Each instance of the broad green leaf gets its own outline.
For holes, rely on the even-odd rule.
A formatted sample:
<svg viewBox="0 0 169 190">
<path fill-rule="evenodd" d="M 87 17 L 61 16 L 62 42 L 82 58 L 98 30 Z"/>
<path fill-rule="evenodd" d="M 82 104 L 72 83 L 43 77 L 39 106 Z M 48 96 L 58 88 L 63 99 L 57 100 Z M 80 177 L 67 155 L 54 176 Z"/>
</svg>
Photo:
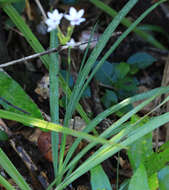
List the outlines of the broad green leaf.
<svg viewBox="0 0 169 190">
<path fill-rule="evenodd" d="M 167 166 L 165 167 L 159 171 L 158 175 L 159 183 L 159 190 L 168 190 L 169 188 L 169 166 Z"/>
<path fill-rule="evenodd" d="M 130 70 L 130 65 L 124 62 L 122 62 L 120 63 L 115 65 L 115 71 L 118 78 L 118 79 L 122 79 L 127 75 Z"/>
<path fill-rule="evenodd" d="M 163 168 L 165 167 L 165 166 L 169 161 L 169 141 L 167 142 L 161 146 L 158 152 L 155 152 L 150 155 L 150 156 L 145 159 L 144 164 L 146 168 L 148 176 L 150 176 L 159 171 Z"/>
<path fill-rule="evenodd" d="M 134 171 L 135 170 L 136 170 L 145 159 L 147 157 L 151 155 L 153 151 L 152 142 L 152 133 L 150 133 L 145 136 L 139 139 L 129 147 L 128 151 L 127 151 L 131 165 Z M 136 122 L 139 118 L 137 115 L 135 115 L 132 117 L 131 124 Z M 142 125 L 149 119 L 145 119 L 147 120 L 143 121 L 137 125 L 143 126 Z"/>
<path fill-rule="evenodd" d="M 148 183 L 151 190 L 157 190 L 159 187 L 159 181 L 157 175 L 157 173 L 155 173 L 149 177 L 148 175 Z"/>
<path fill-rule="evenodd" d="M 91 176 L 90 183 L 91 181 L 92 190 L 102 190 L 104 189 L 108 190 L 112 190 L 112 188 L 109 180 L 108 177 L 104 171 L 101 165 L 97 165 L 97 166 L 91 169 L 90 172 Z"/>
<path fill-rule="evenodd" d="M 102 100 L 103 103 L 106 108 L 110 107 L 113 103 L 114 104 L 118 102 L 118 100 L 117 96 L 114 91 L 106 90 L 105 94 L 104 95 L 101 100 Z"/>
<path fill-rule="evenodd" d="M 4 141 L 8 140 L 8 136 L 5 131 L 0 130 L 0 141 Z"/>
<path fill-rule="evenodd" d="M 24 0 L 0 0 L 0 3 L 13 3 L 22 1 Z"/>
<path fill-rule="evenodd" d="M 133 96 L 135 94 L 136 94 L 138 87 L 137 89 L 138 83 L 138 82 L 136 78 L 134 77 L 126 76 L 125 78 L 117 81 L 114 85 L 114 86 L 117 90 L 118 96 L 120 100 L 121 100 L 128 97 Z"/>
<path fill-rule="evenodd" d="M 39 109 L 35 103 L 32 100 L 25 92 L 19 84 L 5 73 L 6 72 L 0 71 L 0 97 L 4 98 L 6 100 L 13 105 L 18 107 L 27 112 L 31 114 L 30 115 L 38 118 L 42 118 L 41 113 Z M 22 114 L 24 113 L 11 106 L 5 102 L 0 99 L 0 104 L 7 110 L 12 111 L 18 113 L 22 113 Z"/>
<path fill-rule="evenodd" d="M 13 5 L 20 14 L 24 11 L 26 4 L 25 5 L 25 0 L 20 0 L 20 1 L 13 4 Z"/>
<path fill-rule="evenodd" d="M 129 189 L 127 190 L 150 190 L 148 184 L 147 176 L 145 168 L 143 164 L 140 164 L 140 165 L 136 171 L 131 179 L 129 186 Z"/>
<path fill-rule="evenodd" d="M 96 71 L 95 77 L 96 79 L 104 84 L 111 85 L 112 83 L 117 81 L 117 77 L 115 73 L 115 65 L 114 63 L 112 64 L 107 61 L 106 60 L 97 72 Z M 94 64 L 96 65 L 99 63 L 97 62 Z"/>
<path fill-rule="evenodd" d="M 128 58 L 127 63 L 128 63 L 137 67 L 140 69 L 144 69 L 154 63 L 156 60 L 153 56 L 145 52 L 137 52 L 137 53 L 133 55 Z"/>
</svg>

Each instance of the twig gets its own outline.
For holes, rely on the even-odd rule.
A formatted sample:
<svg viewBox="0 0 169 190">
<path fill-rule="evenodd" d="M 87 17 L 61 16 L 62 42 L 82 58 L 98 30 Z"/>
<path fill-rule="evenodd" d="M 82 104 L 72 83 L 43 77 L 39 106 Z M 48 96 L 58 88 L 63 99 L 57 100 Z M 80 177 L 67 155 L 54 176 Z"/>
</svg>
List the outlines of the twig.
<svg viewBox="0 0 169 190">
<path fill-rule="evenodd" d="M 7 134 L 10 137 L 9 142 L 12 147 L 24 163 L 25 165 L 28 169 L 30 173 L 29 173 L 32 180 L 31 186 L 32 184 L 35 190 L 36 189 L 40 190 L 45 189 L 46 189 L 49 184 L 48 180 L 44 172 L 39 170 L 38 168 L 33 161 L 29 155 L 23 147 L 18 145 L 18 141 L 17 143 L 14 135 L 7 125 L 6 125 L 2 119 L 0 119 L 0 126 Z"/>
<path fill-rule="evenodd" d="M 165 15 L 166 18 L 169 19 L 169 11 L 167 7 L 163 4 L 160 4 L 160 6 Z"/>
<path fill-rule="evenodd" d="M 44 52 L 38 53 L 25 57 L 12 61 L 5 63 L 0 65 L 0 69 L 1 68 L 7 67 L 18 63 L 24 62 L 35 58 L 48 54 L 49 54 L 58 50 L 58 48 L 55 48 L 48 50 Z"/>
<path fill-rule="evenodd" d="M 42 5 L 41 4 L 39 0 L 35 0 L 36 3 L 41 12 L 43 17 L 44 17 L 44 21 L 45 19 L 46 21 L 47 17 Z"/>
<path fill-rule="evenodd" d="M 19 63 L 27 61 L 41 56 L 52 53 L 57 52 L 59 52 L 68 48 L 70 46 L 65 45 L 63 46 L 59 46 L 58 48 L 54 48 L 47 50 L 43 52 L 38 53 L 22 58 L 12 61 L 5 63 L 0 65 L 0 68 L 8 67 L 9 66 Z M 88 43 L 89 42 L 85 42 L 83 43 L 77 42 L 75 46 L 74 46 L 75 48 L 80 46 L 81 45 Z M 98 40 L 93 40 L 90 42 L 96 41 Z"/>
</svg>

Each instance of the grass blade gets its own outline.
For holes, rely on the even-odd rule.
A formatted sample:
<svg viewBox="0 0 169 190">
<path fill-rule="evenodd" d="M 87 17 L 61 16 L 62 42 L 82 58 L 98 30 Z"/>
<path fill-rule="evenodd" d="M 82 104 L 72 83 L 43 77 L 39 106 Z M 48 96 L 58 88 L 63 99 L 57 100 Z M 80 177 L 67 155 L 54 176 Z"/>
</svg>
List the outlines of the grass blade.
<svg viewBox="0 0 169 190">
<path fill-rule="evenodd" d="M 68 106 L 68 112 L 66 112 L 65 119 L 65 121 L 71 118 L 71 116 L 81 96 L 78 95 L 81 94 L 82 94 L 82 88 L 86 79 L 94 64 L 101 52 L 110 38 L 113 32 L 117 27 L 126 14 L 130 11 L 132 7 L 136 4 L 138 0 L 130 0 L 119 13 L 117 17 L 111 22 L 104 32 L 96 46 L 92 52 L 85 65 L 83 69 L 79 74 L 74 88 L 70 99 L 71 99 Z"/>
<path fill-rule="evenodd" d="M 121 148 L 117 146 L 102 146 L 99 151 L 95 152 L 91 157 L 80 166 L 69 176 L 55 189 L 58 190 L 65 188 L 68 184 L 69 184 L 82 175 L 88 171 L 95 166 L 99 164 L 114 154 L 118 152 Z M 126 146 L 130 145 L 138 139 L 149 133 L 155 129 L 163 125 L 168 122 L 169 122 L 169 112 L 159 116 L 155 117 L 151 120 L 141 127 L 136 129 L 133 128 L 133 132 L 132 136 L 129 132 L 129 137 L 121 143 L 121 145 L 126 147 Z"/>
<path fill-rule="evenodd" d="M 151 44 L 155 47 L 161 49 L 165 49 L 166 51 L 166 48 L 158 41 L 151 35 L 143 31 L 136 27 L 136 28 L 133 29 L 133 33 L 134 32 L 139 36 Z M 102 2 L 99 0 L 90 0 L 90 2 L 94 4 L 94 5 L 98 7 L 105 12 L 111 16 L 114 17 L 118 14 L 115 10 L 110 7 L 103 2 Z M 129 19 L 125 18 L 123 18 L 121 22 L 122 24 L 128 28 L 130 27 L 132 23 Z"/>
<path fill-rule="evenodd" d="M 106 110 L 102 113 L 97 116 L 94 120 L 92 120 L 90 124 L 85 127 L 84 131 L 87 132 L 91 131 L 93 127 L 97 126 L 100 121 L 105 118 L 109 115 L 130 104 L 136 101 L 138 101 L 142 99 L 149 98 L 149 99 L 143 102 L 143 103 L 136 107 L 116 122 L 100 135 L 103 137 L 108 137 L 115 134 L 116 133 L 116 129 L 126 121 L 133 115 L 135 114 L 151 101 L 156 97 L 162 94 L 163 93 L 167 93 L 169 90 L 169 88 L 161 87 L 145 93 L 144 93 L 137 95 L 133 96 L 135 97 L 128 98 L 124 100 L 118 104 Z M 68 169 L 70 169 L 74 168 L 75 165 L 81 158 L 83 156 L 93 147 L 97 144 L 92 143 L 85 147 L 79 154 L 74 157 L 72 161 L 68 164 L 69 161 L 73 153 L 77 147 L 81 140 L 82 139 L 77 139 L 73 144 L 68 153 L 66 156 L 63 167 L 63 171 L 61 172 L 65 173 Z M 67 168 L 66 166 L 67 164 Z"/>
<path fill-rule="evenodd" d="M 9 175 L 22 190 L 31 190 L 31 189 L 24 179 L 19 173 L 12 163 L 8 158 L 1 148 L 0 149 L 0 164 Z"/>
<path fill-rule="evenodd" d="M 153 10 L 159 5 L 165 1 L 166 0 L 162 0 L 156 3 L 144 12 L 130 27 L 119 37 L 113 45 L 107 52 L 104 56 L 98 63 L 96 67 L 95 67 L 90 75 L 87 80 L 81 91 L 82 94 L 83 92 L 95 74 L 102 65 L 112 53 L 126 37 L 143 19 Z"/>
<path fill-rule="evenodd" d="M 23 34 L 25 38 L 36 53 L 40 52 L 44 52 L 45 50 L 42 46 L 38 40 L 27 25 L 22 18 L 18 13 L 15 8 L 12 5 L 8 4 L 4 4 L 6 5 L 2 5 L 2 7 L 3 9 L 17 27 Z M 65 94 L 67 93 L 67 94 L 70 99 L 71 94 L 71 90 L 70 89 L 65 82 L 60 73 L 59 75 L 59 80 L 62 88 Z M 82 117 L 86 122 L 89 122 L 90 120 L 80 104 L 79 103 L 76 107 L 77 110 Z M 43 63 L 47 69 L 49 68 L 49 64 L 50 60 L 48 55 L 45 55 L 40 57 Z"/>
<path fill-rule="evenodd" d="M 3 118 L 4 118 L 17 121 L 23 123 L 27 124 L 31 126 L 35 126 L 43 129 L 65 134 L 74 136 L 75 137 L 79 137 L 83 139 L 85 139 L 89 141 L 92 141 L 103 144 L 113 144 L 107 140 L 103 138 L 93 136 L 83 132 L 78 131 L 68 128 L 61 126 L 61 125 L 49 122 L 35 118 L 22 115 L 0 109 L 0 117 Z"/>
<path fill-rule="evenodd" d="M 15 190 L 15 189 L 4 177 L 0 175 L 0 184 L 7 190 Z"/>
<path fill-rule="evenodd" d="M 3 9 L 10 18 L 19 29 L 21 31 L 25 38 L 36 53 L 39 53 L 45 51 L 41 44 L 40 43 L 34 35 L 30 29 L 25 23 L 24 21 L 13 6 L 10 4 L 6 4 L 2 5 L 2 7 Z M 49 57 L 48 55 L 44 55 L 40 57 L 42 61 L 48 69 L 49 63 Z"/>
<path fill-rule="evenodd" d="M 58 77 L 59 69 L 59 64 L 58 53 L 53 53 L 51 54 L 50 55 L 49 73 L 50 87 L 50 109 L 51 121 L 54 123 L 59 123 L 59 81 Z M 52 152 L 53 164 L 55 176 L 57 176 L 58 155 L 59 139 L 59 134 L 56 132 L 51 132 L 51 136 Z M 50 48 L 54 48 L 58 47 L 57 31 L 55 30 L 50 33 Z"/>
<path fill-rule="evenodd" d="M 116 48 L 125 37 L 135 28 L 137 24 L 141 22 L 141 20 L 143 20 L 145 16 L 146 16 L 161 3 L 165 1 L 161 1 L 155 4 L 142 14 L 130 27 L 130 28 L 127 29 L 119 38 L 110 49 L 106 54 L 100 61 L 97 66 L 96 66 L 87 80 L 85 84 L 81 90 L 80 93 L 80 97 L 81 95 L 94 75 L 102 64 L 104 63 L 109 56 Z M 71 156 L 69 156 L 73 154 L 73 151 L 70 151 L 70 155 L 68 152 L 69 159 L 67 160 L 69 160 Z M 72 146 L 72 150 L 73 148 L 74 150 L 77 145 L 76 146 Z M 101 120 L 98 118 L 97 118 L 97 119 Z M 72 95 L 73 97 L 73 92 Z M 78 144 L 77 141 L 76 143 Z M 74 99 L 73 101 L 75 101 Z M 77 99 L 76 100 L 77 102 Z M 72 105 L 73 107 L 73 104 Z"/>
</svg>

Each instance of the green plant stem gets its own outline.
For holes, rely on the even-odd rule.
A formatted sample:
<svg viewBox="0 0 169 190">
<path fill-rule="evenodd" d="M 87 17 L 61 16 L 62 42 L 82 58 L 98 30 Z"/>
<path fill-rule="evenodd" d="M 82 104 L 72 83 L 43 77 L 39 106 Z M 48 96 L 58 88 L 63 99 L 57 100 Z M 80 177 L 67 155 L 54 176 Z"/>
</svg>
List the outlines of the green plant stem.
<svg viewBox="0 0 169 190">
<path fill-rule="evenodd" d="M 136 28 L 133 29 L 133 33 L 134 32 L 139 36 L 157 48 L 165 50 L 168 48 L 165 47 L 151 35 L 143 31 L 136 27 Z M 116 15 L 117 17 L 118 12 L 115 11 L 115 10 L 99 0 L 90 0 L 90 2 L 94 4 L 94 5 L 98 7 L 105 12 L 114 18 Z M 121 22 L 122 24 L 128 28 L 129 28 L 132 23 L 129 19 L 125 18 L 123 18 Z"/>
<path fill-rule="evenodd" d="M 59 81 L 58 77 L 59 69 L 59 62 L 58 53 L 53 53 L 51 54 L 50 55 L 49 73 L 50 87 L 50 107 L 51 121 L 54 123 L 59 123 Z M 59 139 L 59 134 L 56 132 L 51 132 L 51 136 L 52 152 L 53 165 L 54 167 L 55 176 L 57 176 L 58 155 Z M 50 48 L 57 48 L 58 46 L 57 31 L 55 30 L 50 33 Z"/>
<path fill-rule="evenodd" d="M 62 137 L 60 152 L 59 159 L 60 157 L 59 162 L 59 174 L 62 169 L 63 167 L 63 162 L 65 150 L 66 144 L 66 135 L 63 135 Z M 66 79 L 67 87 L 69 87 L 69 81 L 70 73 L 71 57 L 71 47 L 69 47 L 68 50 L 68 59 L 67 66 Z M 66 93 L 66 111 L 69 111 L 67 110 L 68 108 L 68 98 L 67 94 L 69 93 Z M 69 122 L 65 123 L 64 121 L 64 126 L 67 127 L 69 127 Z M 59 183 L 61 181 L 61 177 L 59 181 L 58 179 Z"/>
</svg>

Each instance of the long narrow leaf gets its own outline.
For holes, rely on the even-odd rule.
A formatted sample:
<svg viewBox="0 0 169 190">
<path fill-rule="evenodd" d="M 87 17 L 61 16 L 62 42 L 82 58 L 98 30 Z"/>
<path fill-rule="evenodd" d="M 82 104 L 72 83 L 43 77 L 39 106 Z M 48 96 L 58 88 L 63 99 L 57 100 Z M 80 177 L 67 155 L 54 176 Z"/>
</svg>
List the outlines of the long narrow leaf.
<svg viewBox="0 0 169 190">
<path fill-rule="evenodd" d="M 100 135 L 103 137 L 108 137 L 109 134 L 109 137 L 112 133 L 112 130 L 116 129 L 119 126 L 129 119 L 132 115 L 136 113 L 140 110 L 153 99 L 158 96 L 169 91 L 169 87 L 167 88 L 161 87 L 150 91 L 146 92 L 124 100 L 116 105 L 115 105 L 110 108 L 109 108 L 102 113 L 98 115 L 95 119 L 91 121 L 89 125 L 88 124 L 84 130 L 84 132 L 89 132 L 96 126 L 105 118 L 111 114 L 126 106 L 135 102 L 146 98 L 151 98 L 152 96 L 152 99 L 150 99 L 144 102 L 135 108 L 125 115 L 119 120 L 116 122 Z M 80 139 L 77 139 L 72 146 L 65 159 L 64 167 L 66 166 L 72 155 L 78 145 L 80 141 Z M 94 143 L 93 146 L 90 143 L 83 151 L 82 149 L 83 153 L 81 156 L 85 154 L 86 152 L 86 151 L 90 150 L 90 148 L 94 146 Z M 75 157 L 72 161 L 74 164 L 75 162 Z M 76 161 L 78 160 L 77 158 Z M 74 159 L 74 162 L 73 161 Z"/>
<path fill-rule="evenodd" d="M 76 105 L 81 97 L 81 96 L 78 95 L 82 93 L 81 91 L 85 81 L 95 62 L 103 49 L 110 38 L 112 34 L 112 33 L 117 27 L 121 21 L 124 17 L 131 9 L 137 2 L 139 0 L 130 0 L 119 13 L 117 17 L 111 22 L 104 32 L 96 46 L 92 52 L 85 65 L 81 73 L 79 73 L 75 86 L 72 93 L 68 107 L 68 112 L 66 112 L 65 119 L 65 121 L 71 118 L 71 116 L 74 110 Z"/>
<path fill-rule="evenodd" d="M 59 81 L 58 77 L 59 69 L 59 62 L 58 53 L 53 53 L 51 54 L 50 55 L 49 73 L 50 87 L 50 107 L 51 121 L 54 123 L 59 123 Z M 55 175 L 56 176 L 57 176 L 58 154 L 59 141 L 59 137 L 58 133 L 52 131 L 51 136 L 52 152 L 53 164 Z M 58 47 L 57 31 L 55 30 L 51 32 L 50 39 L 50 48 L 54 48 Z"/>
<path fill-rule="evenodd" d="M 85 85 L 84 85 L 82 90 L 81 91 L 82 94 L 83 92 L 95 74 L 98 70 L 103 64 L 112 53 L 126 37 L 143 19 L 154 9 L 159 5 L 165 1 L 166 0 L 162 0 L 152 6 L 143 13 L 129 28 L 120 36 L 112 46 L 107 52 L 104 56 L 98 63 L 96 67 L 95 67 L 85 83 Z"/>
<path fill-rule="evenodd" d="M 101 136 L 106 137 L 116 134 L 116 129 L 122 124 L 129 119 L 132 115 L 136 113 L 140 110 L 147 104 L 157 96 L 163 93 L 167 93 L 169 91 L 169 87 L 167 88 L 162 87 L 137 95 L 133 96 L 135 97 L 128 98 L 117 104 L 118 105 L 113 106 L 97 116 L 84 130 L 84 131 L 88 132 L 92 130 L 91 126 L 92 127 L 95 127 L 100 121 L 109 115 L 117 111 L 125 106 L 134 102 L 137 101 L 147 98 L 150 98 L 132 110 L 121 118 L 121 119 L 116 122 L 105 131 Z M 90 149 L 96 145 L 95 143 L 92 143 L 87 146 L 80 151 L 71 162 L 67 165 L 68 161 L 70 160 L 71 156 L 80 142 L 81 140 L 82 139 L 77 139 L 73 144 L 68 153 L 66 156 L 62 171 L 60 175 L 62 175 L 68 170 L 70 170 L 67 175 L 69 175 L 77 162 L 81 159 L 81 157 L 85 155 Z M 49 188 L 55 184 L 58 179 L 58 177 L 50 186 Z M 113 132 L 114 130 L 114 134 Z"/>
<path fill-rule="evenodd" d="M 22 32 L 25 38 L 36 53 L 40 52 L 44 52 L 45 50 L 42 46 L 38 40 L 32 32 L 28 26 L 21 17 L 13 6 L 9 4 L 4 4 L 6 5 L 2 5 L 2 7 L 3 9 L 10 18 L 21 32 Z M 67 84 L 65 82 L 61 74 L 59 74 L 59 80 L 62 88 L 65 93 L 67 93 L 67 94 L 70 99 L 71 93 L 71 91 Z M 90 120 L 80 104 L 79 103 L 76 107 L 77 110 L 84 120 L 85 120 L 87 124 Z M 46 67 L 48 70 L 49 66 L 49 62 L 50 62 L 48 54 L 40 57 L 43 63 Z"/>
<path fill-rule="evenodd" d="M 86 133 L 78 131 L 68 128 L 62 126 L 58 124 L 56 124 L 42 120 L 35 118 L 22 115 L 0 109 L 0 117 L 3 118 L 17 121 L 23 123 L 33 126 L 35 126 L 44 129 L 56 132 L 58 132 L 70 135 L 77 137 L 83 138 L 89 141 L 92 141 L 103 144 L 112 144 L 107 140 L 103 138 L 97 137 L 95 137 Z"/>
<path fill-rule="evenodd" d="M 58 190 L 59 190 L 66 187 L 69 184 L 82 175 L 88 171 L 95 166 L 99 164 L 117 152 L 122 148 L 115 146 L 103 146 L 101 149 L 98 153 L 96 152 L 86 161 L 80 166 L 68 177 L 55 189 Z M 149 133 L 155 129 L 163 125 L 168 122 L 169 122 L 169 113 L 166 113 L 162 115 L 154 118 L 148 122 L 143 126 L 135 130 L 133 130 L 134 134 L 129 136 L 128 138 L 121 143 L 121 145 L 126 146 L 130 145 L 131 144 L 138 139 Z"/>
<path fill-rule="evenodd" d="M 164 46 L 151 35 L 141 30 L 137 27 L 133 29 L 133 33 L 134 32 L 139 36 L 157 48 L 162 49 L 167 49 Z M 90 0 L 90 2 L 94 4 L 94 5 L 98 7 L 105 12 L 111 16 L 114 17 L 118 14 L 115 10 L 107 5 L 103 2 L 99 0 Z M 125 18 L 123 18 L 121 22 L 123 25 L 129 28 L 130 27 L 132 23 L 129 19 Z"/>
<path fill-rule="evenodd" d="M 35 52 L 40 53 L 38 52 L 43 52 L 44 50 L 44 49 L 40 43 L 34 35 L 30 29 L 25 23 L 24 21 L 13 6 L 10 4 L 4 4 L 2 7 L 3 9 L 10 18 L 19 29 L 21 31 L 25 38 L 33 49 L 34 49 Z M 44 55 L 40 57 L 43 62 L 48 69 L 49 63 L 49 59 L 48 55 Z"/>
<path fill-rule="evenodd" d="M 27 183 L 26 183 L 24 179 L 19 173 L 12 163 L 8 158 L 1 148 L 0 149 L 0 163 L 1 167 L 3 167 L 5 171 L 9 174 L 18 186 L 23 190 L 31 190 L 31 189 Z"/>
<path fill-rule="evenodd" d="M 15 190 L 13 186 L 2 176 L 0 174 L 0 184 L 7 190 Z"/>
<path fill-rule="evenodd" d="M 113 51 L 113 50 L 117 49 L 116 48 L 119 44 L 132 30 L 133 29 L 134 29 L 139 22 L 141 22 L 142 19 L 146 16 L 161 3 L 164 1 L 161 1 L 155 4 L 151 7 L 136 20 L 123 34 L 114 44 L 106 54 L 101 60 L 96 67 L 92 72 L 85 84 L 82 90 L 81 89 L 81 94 L 82 94 L 86 87 L 93 77 L 95 73 L 96 73 L 99 68 L 105 61 Z"/>
<path fill-rule="evenodd" d="M 67 110 L 65 116 L 64 120 L 64 124 L 67 125 L 69 121 L 70 120 L 74 110 L 80 99 L 82 94 L 82 88 L 86 79 L 94 64 L 96 60 L 105 46 L 112 34 L 112 33 L 117 27 L 121 21 L 124 17 L 131 9 L 137 2 L 139 0 L 130 0 L 123 8 L 119 13 L 117 17 L 112 21 L 106 29 L 96 46 L 92 52 L 86 63 L 84 67 L 79 74 L 74 88 L 71 96 L 70 99 Z M 62 148 L 64 148 L 64 144 L 62 142 Z"/>
</svg>

